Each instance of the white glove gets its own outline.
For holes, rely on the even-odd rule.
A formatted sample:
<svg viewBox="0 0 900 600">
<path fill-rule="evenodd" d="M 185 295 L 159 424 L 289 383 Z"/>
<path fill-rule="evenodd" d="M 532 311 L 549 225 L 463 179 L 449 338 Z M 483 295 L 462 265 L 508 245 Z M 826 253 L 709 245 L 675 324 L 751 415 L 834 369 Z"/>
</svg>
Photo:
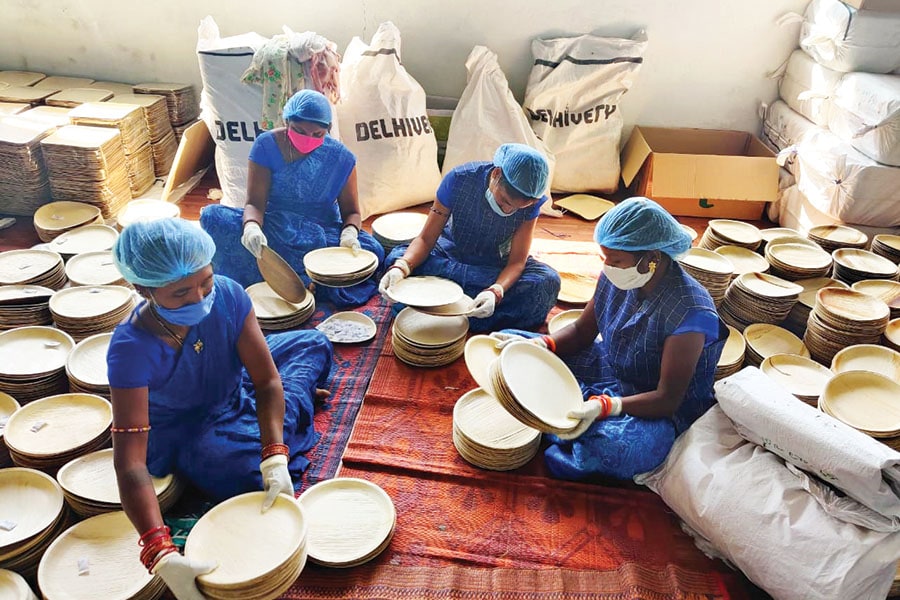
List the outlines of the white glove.
<svg viewBox="0 0 900 600">
<path fill-rule="evenodd" d="M 293 499 L 294 489 L 290 474 L 288 468 L 288 463 L 287 456 L 280 454 L 264 459 L 260 464 L 264 488 L 266 495 L 263 502 L 261 512 L 266 512 L 274 503 L 279 493 L 286 494 Z"/>
<path fill-rule="evenodd" d="M 195 581 L 196 576 L 208 573 L 215 569 L 217 565 L 213 563 L 194 563 L 184 556 L 176 552 L 171 552 L 162 557 L 154 567 L 153 572 L 161 577 L 177 600 L 205 600 L 205 596 L 197 589 Z"/>
<path fill-rule="evenodd" d="M 526 338 L 518 334 L 498 332 L 492 332 L 489 336 L 497 340 L 494 348 L 501 350 L 511 343 L 520 342 L 528 342 L 536 345 L 542 348 L 547 348 L 547 344 L 541 336 L 533 338 Z"/>
<path fill-rule="evenodd" d="M 347 225 L 343 227 L 340 236 L 340 247 L 350 248 L 355 256 L 360 252 L 361 248 L 358 238 L 359 229 L 353 225 Z"/>
<path fill-rule="evenodd" d="M 242 245 L 256 258 L 260 258 L 262 253 L 262 247 L 267 245 L 267 239 L 259 224 L 254 221 L 250 221 L 244 226 L 241 241 Z"/>
<path fill-rule="evenodd" d="M 577 438 L 584 434 L 597 419 L 601 412 L 601 404 L 598 400 L 590 399 L 582 404 L 577 410 L 570 411 L 567 415 L 568 418 L 576 419 L 580 420 L 579 424 L 570 432 L 557 434 L 560 439 L 569 440 Z"/>
<path fill-rule="evenodd" d="M 379 291 L 382 297 L 389 303 L 395 302 L 387 295 L 387 289 L 405 278 L 406 276 L 405 272 L 400 268 L 391 267 L 382 278 L 379 285 Z"/>
<path fill-rule="evenodd" d="M 468 316 L 476 318 L 487 318 L 493 315 L 496 305 L 496 296 L 491 290 L 484 290 L 477 295 L 474 299 L 474 303 L 472 309 L 469 311 Z"/>
</svg>

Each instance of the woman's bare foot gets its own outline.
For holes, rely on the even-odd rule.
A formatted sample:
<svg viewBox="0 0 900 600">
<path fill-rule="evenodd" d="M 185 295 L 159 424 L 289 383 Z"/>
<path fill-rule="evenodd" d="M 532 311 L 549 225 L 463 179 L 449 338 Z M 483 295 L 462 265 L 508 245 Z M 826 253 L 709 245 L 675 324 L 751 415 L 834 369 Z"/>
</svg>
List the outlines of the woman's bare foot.
<svg viewBox="0 0 900 600">
<path fill-rule="evenodd" d="M 315 400 L 321 402 L 325 401 L 331 394 L 329 390 L 317 388 L 314 395 Z"/>
</svg>

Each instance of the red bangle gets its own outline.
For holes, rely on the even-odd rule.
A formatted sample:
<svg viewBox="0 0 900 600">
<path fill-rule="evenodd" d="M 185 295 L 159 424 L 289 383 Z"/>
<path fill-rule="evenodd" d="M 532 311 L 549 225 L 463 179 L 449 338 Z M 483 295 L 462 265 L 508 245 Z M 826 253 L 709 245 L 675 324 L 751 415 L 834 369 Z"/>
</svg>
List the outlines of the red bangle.
<svg viewBox="0 0 900 600">
<path fill-rule="evenodd" d="M 612 402 L 608 395 L 604 394 L 591 396 L 589 399 L 598 401 L 601 406 L 601 411 L 599 416 L 598 414 L 598 418 L 606 418 L 610 413 L 612 409 Z"/>
<path fill-rule="evenodd" d="M 290 449 L 286 444 L 280 443 L 272 443 L 262 447 L 261 458 L 263 460 L 278 454 L 290 457 Z"/>
<path fill-rule="evenodd" d="M 545 343 L 548 349 L 555 354 L 557 349 L 555 340 L 549 335 L 544 335 L 540 337 Z"/>
<path fill-rule="evenodd" d="M 152 539 L 157 537 L 170 535 L 170 530 L 168 526 L 163 525 L 152 528 L 141 535 L 138 542 L 139 546 L 143 546 Z"/>
</svg>

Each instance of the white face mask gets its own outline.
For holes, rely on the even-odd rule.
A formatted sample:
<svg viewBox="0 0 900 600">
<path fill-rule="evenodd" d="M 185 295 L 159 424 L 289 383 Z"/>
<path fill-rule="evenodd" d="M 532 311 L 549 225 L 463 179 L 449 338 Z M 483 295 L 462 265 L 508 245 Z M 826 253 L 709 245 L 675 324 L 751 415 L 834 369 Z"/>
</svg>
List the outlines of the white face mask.
<svg viewBox="0 0 900 600">
<path fill-rule="evenodd" d="M 637 266 L 641 263 L 640 259 L 635 266 L 626 268 L 619 268 L 604 264 L 602 272 L 617 289 L 626 290 L 641 288 L 651 279 L 655 271 L 655 264 L 651 264 L 651 266 L 646 273 L 640 273 Z"/>
</svg>

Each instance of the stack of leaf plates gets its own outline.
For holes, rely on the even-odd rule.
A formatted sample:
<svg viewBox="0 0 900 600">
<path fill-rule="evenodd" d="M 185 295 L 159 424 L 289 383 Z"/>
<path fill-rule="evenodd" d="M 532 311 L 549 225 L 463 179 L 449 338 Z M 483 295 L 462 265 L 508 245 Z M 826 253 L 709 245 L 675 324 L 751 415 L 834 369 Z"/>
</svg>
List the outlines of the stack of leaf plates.
<svg viewBox="0 0 900 600">
<path fill-rule="evenodd" d="M 133 89 L 136 94 L 163 95 L 166 99 L 169 123 L 174 124 L 181 124 L 196 118 L 200 113 L 198 100 L 191 84 L 150 82 L 134 84 Z"/>
<path fill-rule="evenodd" d="M 51 196 L 50 184 L 41 150 L 41 141 L 53 132 L 53 127 L 46 125 L 18 119 L 0 120 L 0 196 L 3 200 L 2 213 L 25 216 L 33 214 L 39 207 L 49 201 Z"/>
<path fill-rule="evenodd" d="M 746 341 L 742 333 L 732 326 L 728 325 L 729 334 L 727 338 L 721 355 L 717 364 L 715 375 L 716 380 L 724 378 L 740 371 L 744 363 L 746 352 Z"/>
<path fill-rule="evenodd" d="M 250 297 L 257 319 L 262 329 L 273 331 L 279 330 L 292 329 L 307 321 L 315 311 L 316 307 L 314 296 L 306 290 L 304 298 L 298 303 L 289 302 L 276 293 L 267 282 L 259 282 L 248 287 L 247 292 Z"/>
<path fill-rule="evenodd" d="M 69 115 L 72 109 L 63 107 L 42 105 L 31 108 L 19 114 L 19 118 L 26 119 L 30 121 L 43 124 L 54 127 L 60 127 L 70 124 Z"/>
<path fill-rule="evenodd" d="M 43 398 L 24 405 L 9 418 L 5 434 L 6 441 L 11 457 L 16 465 L 55 473 L 60 467 L 73 459 L 104 447 L 110 440 L 110 428 L 112 421 L 112 409 L 109 401 L 96 395 L 73 393 L 67 393 Z"/>
<path fill-rule="evenodd" d="M 180 216 L 180 209 L 178 205 L 170 202 L 154 199 L 134 199 L 126 205 L 117 217 L 117 225 L 120 230 L 135 222 L 141 222 L 150 221 L 168 218 L 176 218 Z"/>
<path fill-rule="evenodd" d="M 208 574 L 197 575 L 196 582 L 199 589 L 207 598 L 225 600 L 270 600 L 278 597 L 295 582 L 306 564 L 309 521 L 301 504 L 282 494 L 278 495 L 272 507 L 263 513 L 260 509 L 266 492 L 252 492 L 237 496 L 220 503 L 200 518 L 188 535 L 184 551 L 187 558 L 196 563 L 213 563 L 219 566 Z"/>
<path fill-rule="evenodd" d="M 351 311 L 341 311 L 331 315 L 315 328 L 321 331 L 332 343 L 360 343 L 373 339 L 377 332 L 376 323 L 369 317 L 363 313 Z"/>
<path fill-rule="evenodd" d="M 77 227 L 69 230 L 54 238 L 48 245 L 48 249 L 57 252 L 65 258 L 82 253 L 110 250 L 118 237 L 118 233 L 115 228 L 101 224 L 91 224 Z"/>
<path fill-rule="evenodd" d="M 39 560 L 53 540 L 68 526 L 63 493 L 57 482 L 47 474 L 32 469 L 11 467 L 0 470 L 0 512 L 6 525 L 0 529 L 0 568 L 14 571 L 28 579 L 36 572 Z"/>
<path fill-rule="evenodd" d="M 720 305 L 724 297 L 734 274 L 734 266 L 731 261 L 716 252 L 700 248 L 691 248 L 677 260 L 686 272 L 692 276 L 704 287 L 708 290 L 716 306 Z"/>
<path fill-rule="evenodd" d="M 844 248 L 833 251 L 834 269 L 834 277 L 849 284 L 868 279 L 884 279 L 897 281 L 900 270 L 897 265 L 891 261 L 866 250 L 851 248 Z"/>
<path fill-rule="evenodd" d="M 269 285 L 274 292 L 289 302 L 303 304 L 306 300 L 308 291 L 303 282 L 288 262 L 267 245 L 262 248 L 261 255 L 257 260 L 258 267 L 263 278 Z"/>
<path fill-rule="evenodd" d="M 40 80 L 34 84 L 34 88 L 45 88 L 59 90 L 63 90 L 69 88 L 76 88 L 87 87 L 95 80 L 88 78 L 66 76 L 48 76 Z"/>
<path fill-rule="evenodd" d="M 583 396 L 577 380 L 563 360 L 550 351 L 528 342 L 517 342 L 505 346 L 498 357 L 490 366 L 490 392 L 511 415 L 525 425 L 542 432 L 558 434 L 570 432 L 578 426 L 579 420 L 568 417 L 569 412 L 580 409 L 583 403 Z"/>
<path fill-rule="evenodd" d="M 491 383 L 490 370 L 491 364 L 500 356 L 499 341 L 487 335 L 474 335 L 466 341 L 464 352 L 465 362 L 471 376 L 478 386 L 486 391 L 491 392 Z"/>
<path fill-rule="evenodd" d="M 329 567 L 340 568 L 354 567 L 368 562 L 383 552 L 391 541 L 396 523 L 396 511 L 392 500 L 384 490 L 375 484 L 364 479 L 346 478 L 335 478 L 315 484 L 302 493 L 298 500 L 309 523 L 307 539 L 308 557 L 311 562 Z"/>
<path fill-rule="evenodd" d="M 45 98 L 44 102 L 48 105 L 55 107 L 72 108 L 77 107 L 86 103 L 100 103 L 111 98 L 114 94 L 108 90 L 86 87 L 68 87 L 57 92 Z"/>
<path fill-rule="evenodd" d="M 13 465 L 3 437 L 7 422 L 10 416 L 17 411 L 20 407 L 19 403 L 11 396 L 0 391 L 0 468 Z"/>
<path fill-rule="evenodd" d="M 465 337 L 468 330 L 468 319 L 464 316 L 438 316 L 426 314 L 409 307 L 400 311 L 394 321 L 392 331 L 393 352 L 398 359 L 412 366 L 429 367 L 443 366 L 456 360 L 464 353 L 466 341 Z"/>
<path fill-rule="evenodd" d="M 583 313 L 583 309 L 571 309 L 560 312 L 551 319 L 548 324 L 548 333 L 553 334 L 579 319 Z"/>
<path fill-rule="evenodd" d="M 787 329 L 796 335 L 802 338 L 805 333 L 810 313 L 815 305 L 817 290 L 827 287 L 850 289 L 844 282 L 824 277 L 799 280 L 793 282 L 803 288 L 796 303 L 782 324 Z"/>
<path fill-rule="evenodd" d="M 799 338 L 789 331 L 775 325 L 764 323 L 755 323 L 745 328 L 743 335 L 746 341 L 746 364 L 758 367 L 766 357 L 778 354 L 790 354 L 809 358 L 810 353 Z"/>
<path fill-rule="evenodd" d="M 72 286 L 100 286 L 111 285 L 131 287 L 122 276 L 116 265 L 110 250 L 80 253 L 68 259 L 65 266 L 65 273 Z"/>
<path fill-rule="evenodd" d="M 861 249 L 866 247 L 869 238 L 862 232 L 854 228 L 843 225 L 822 225 L 810 229 L 807 234 L 807 237 L 821 246 L 825 251 L 830 253 L 840 248 L 854 248 Z"/>
<path fill-rule="evenodd" d="M 151 138 L 151 144 L 157 144 L 170 134 L 174 135 L 168 117 L 165 97 L 160 95 L 117 93 L 108 103 L 125 104 L 140 106 Z"/>
<path fill-rule="evenodd" d="M 110 399 L 110 390 L 107 369 L 106 355 L 113 333 L 100 333 L 86 338 L 78 342 L 67 358 L 66 371 L 71 391 L 98 395 Z"/>
<path fill-rule="evenodd" d="M 122 510 L 121 501 L 113 459 L 113 449 L 107 448 L 84 455 L 68 462 L 57 472 L 57 479 L 62 489 L 68 504 L 79 516 L 86 517 Z M 165 512 L 175 504 L 185 486 L 173 474 L 160 478 L 151 478 L 161 512 Z"/>
<path fill-rule="evenodd" d="M 884 333 L 884 342 L 886 346 L 895 350 L 900 351 L 900 318 L 889 321 Z"/>
<path fill-rule="evenodd" d="M 560 273 L 561 285 L 557 300 L 567 304 L 583 306 L 593 298 L 597 286 L 598 278 L 578 273 L 562 272 Z"/>
<path fill-rule="evenodd" d="M 764 252 L 766 246 L 775 239 L 783 237 L 792 236 L 803 238 L 802 234 L 798 231 L 794 229 L 785 227 L 772 227 L 774 228 L 761 229 L 760 234 L 763 242 L 758 250 L 760 253 Z"/>
<path fill-rule="evenodd" d="M 802 401 L 812 406 L 817 406 L 819 397 L 828 381 L 835 375 L 832 371 L 808 357 L 794 354 L 776 354 L 768 357 L 760 363 L 760 370 L 784 389 Z"/>
<path fill-rule="evenodd" d="M 40 239 L 44 242 L 50 242 L 55 238 L 63 233 L 75 228 L 91 224 L 102 224 L 103 220 L 100 209 L 94 205 L 83 202 L 60 201 L 46 204 L 42 206 L 34 213 L 33 220 L 35 229 Z"/>
<path fill-rule="evenodd" d="M 729 260 L 733 266 L 733 271 L 732 278 L 736 277 L 745 273 L 764 273 L 769 271 L 770 266 L 768 261 L 757 253 L 744 247 L 730 245 L 716 247 L 715 252 Z"/>
<path fill-rule="evenodd" d="M 440 277 L 430 276 L 417 276 L 405 278 L 389 287 L 387 293 L 393 301 L 413 307 L 426 308 L 444 306 L 454 303 L 462 299 L 464 295 L 462 288 L 454 281 Z"/>
<path fill-rule="evenodd" d="M 817 300 L 814 308 L 810 315 L 806 332 L 803 339 L 813 358 L 825 365 L 830 365 L 834 355 L 845 347 L 860 344 L 877 344 L 885 330 L 889 320 L 889 308 L 884 302 L 860 292 L 848 289 L 824 288 L 817 292 Z"/>
<path fill-rule="evenodd" d="M 378 258 L 376 254 L 367 250 L 361 250 L 355 254 L 351 249 L 342 247 L 328 247 L 311 251 L 305 254 L 303 258 L 304 267 L 309 277 L 318 284 L 330 287 L 349 287 L 365 281 L 374 273 L 378 266 Z"/>
<path fill-rule="evenodd" d="M 810 245 L 791 243 L 768 244 L 765 251 L 765 258 L 771 265 L 771 273 L 786 280 L 793 281 L 800 279 L 807 279 L 826 276 L 830 273 L 832 266 L 832 256 L 820 248 Z"/>
<path fill-rule="evenodd" d="M 38 584 L 45 600 L 92 600 L 98 598 L 109 600 L 155 600 L 162 597 L 167 588 L 160 576 L 150 574 L 142 564 L 136 551 L 139 535 L 124 512 L 118 511 L 91 517 L 65 530 L 47 549 L 38 566 Z"/>
<path fill-rule="evenodd" d="M 771 239 L 766 243 L 766 247 L 781 244 L 799 244 L 819 249 L 823 249 L 817 243 L 799 234 L 784 234 Z M 765 250 L 763 249 L 762 253 L 764 254 Z"/>
<path fill-rule="evenodd" d="M 528 463 L 537 453 L 541 439 L 540 431 L 525 425 L 511 415 L 495 397 L 481 388 L 477 388 L 462 395 L 454 406 L 453 417 L 453 443 L 462 458 L 474 466 L 490 470 L 503 471 L 516 469 Z"/>
<path fill-rule="evenodd" d="M 163 138 L 155 142 L 151 142 L 150 147 L 153 159 L 154 173 L 156 177 L 162 177 L 168 174 L 173 164 L 178 148 L 178 141 L 175 136 L 174 131 L 170 130 Z"/>
<path fill-rule="evenodd" d="M 42 286 L 28 285 L 2 285 L 0 289 L 0 330 L 12 329 L 26 326 L 49 325 L 53 322 L 49 309 L 49 298 L 54 294 L 54 290 Z"/>
<path fill-rule="evenodd" d="M 397 246 L 411 243 L 420 233 L 427 219 L 427 214 L 408 212 L 396 212 L 380 216 L 372 222 L 372 229 L 373 237 L 378 240 L 387 251 Z"/>
<path fill-rule="evenodd" d="M 719 310 L 720 315 L 727 325 L 731 325 L 741 331 L 748 325 L 754 323 L 779 323 L 783 321 L 797 302 L 802 288 L 798 285 L 768 274 L 758 273 L 748 273 L 737 277 L 729 287 Z"/>
<path fill-rule="evenodd" d="M 112 331 L 134 308 L 134 293 L 129 287 L 111 286 L 77 286 L 58 291 L 50 298 L 49 306 L 55 325 L 60 329 L 70 334 L 76 342 L 93 335 Z"/>
<path fill-rule="evenodd" d="M 870 250 L 874 253 L 890 260 L 896 264 L 900 264 L 900 235 L 880 234 L 873 237 Z"/>
<path fill-rule="evenodd" d="M 32 86 L 47 77 L 44 73 L 10 70 L 6 70 L 4 71 L 0 71 L 0 82 L 6 83 L 10 86 Z"/>
<path fill-rule="evenodd" d="M 180 144 L 180 140 L 181 140 L 185 131 L 195 124 L 201 120 L 199 119 L 193 119 L 181 124 L 172 125 L 172 129 L 175 136 L 177 142 Z"/>
<path fill-rule="evenodd" d="M 881 300 L 887 304 L 890 310 L 890 319 L 900 318 L 900 282 L 884 279 L 872 279 L 870 280 L 862 280 L 854 283 L 851 287 L 853 290 L 861 292 Z"/>
<path fill-rule="evenodd" d="M 17 115 L 29 110 L 30 106 L 29 104 L 14 102 L 8 102 L 0 101 L 0 117 L 12 116 Z M 1 84 L 0 87 L 4 87 Z"/>
<path fill-rule="evenodd" d="M 846 347 L 835 355 L 831 364 L 831 369 L 836 375 L 848 371 L 868 371 L 878 373 L 895 381 L 900 381 L 900 352 L 884 346 L 867 344 Z"/>
<path fill-rule="evenodd" d="M 102 81 L 93 81 L 88 87 L 103 89 L 113 92 L 113 94 L 133 94 L 133 88 L 132 84 L 120 82 Z"/>
<path fill-rule="evenodd" d="M 900 438 L 900 384 L 880 374 L 867 371 L 848 371 L 834 376 L 825 387 L 819 400 L 819 409 L 842 422 L 875 438 Z"/>
<path fill-rule="evenodd" d="M 33 592 L 29 585 L 22 576 L 12 571 L 5 569 L 0 569 L 0 597 L 10 600 L 38 600 L 38 598 Z"/>
<path fill-rule="evenodd" d="M 23 405 L 39 398 L 68 391 L 68 382 L 65 372 L 66 359 L 76 343 L 68 334 L 53 327 L 41 326 L 30 326 L 13 329 L 0 333 L 0 391 L 10 394 Z"/>
<path fill-rule="evenodd" d="M 58 89 L 47 88 L 43 89 L 30 86 L 10 85 L 7 87 L 0 88 L 0 101 L 16 103 L 25 103 L 34 106 L 42 103 L 45 98 L 59 91 Z"/>
<path fill-rule="evenodd" d="M 724 219 L 711 219 L 700 241 L 699 246 L 712 251 L 721 246 L 732 245 L 743 247 L 755 251 L 760 245 L 762 241 L 760 230 L 754 225 L 740 221 Z"/>
<path fill-rule="evenodd" d="M 429 307 L 419 306 L 415 307 L 415 309 L 428 314 L 442 316 L 460 316 L 467 315 L 474 309 L 474 299 L 464 294 L 460 299 L 452 303 L 436 306 L 427 306 Z"/>
</svg>

